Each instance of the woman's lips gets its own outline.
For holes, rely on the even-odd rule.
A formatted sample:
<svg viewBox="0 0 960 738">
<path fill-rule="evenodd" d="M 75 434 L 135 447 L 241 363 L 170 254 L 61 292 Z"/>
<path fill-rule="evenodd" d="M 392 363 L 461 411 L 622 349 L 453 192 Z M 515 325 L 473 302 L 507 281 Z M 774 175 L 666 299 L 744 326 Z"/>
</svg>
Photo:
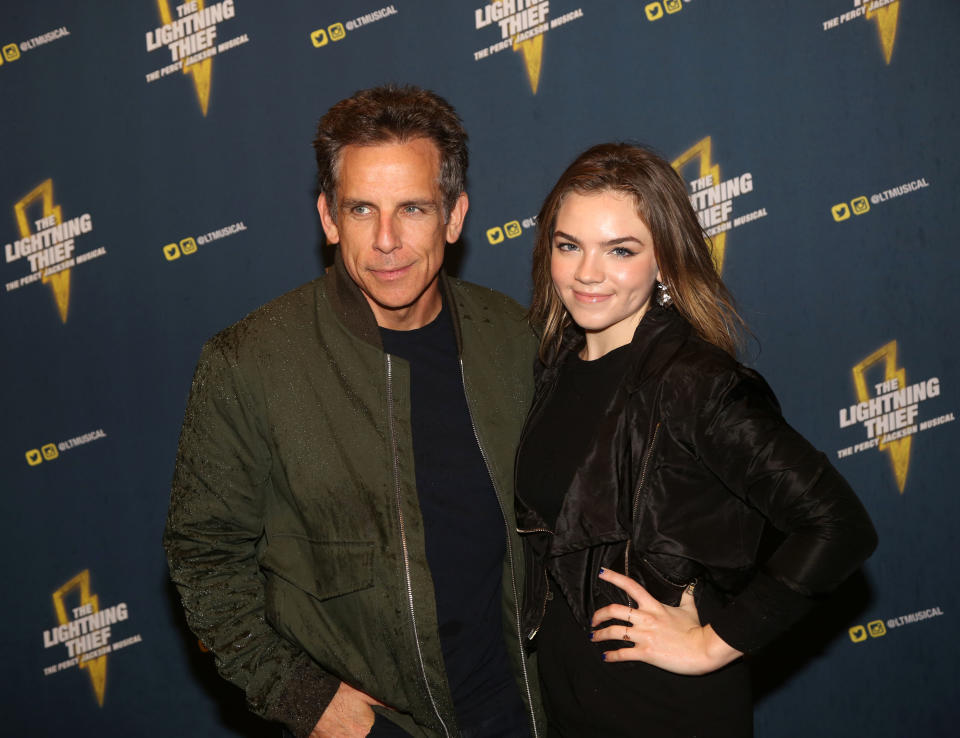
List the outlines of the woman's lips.
<svg viewBox="0 0 960 738">
<path fill-rule="evenodd" d="M 576 300 L 579 302 L 587 304 L 594 304 L 604 302 L 612 296 L 611 294 L 583 293 L 573 290 L 573 294 Z"/>
</svg>

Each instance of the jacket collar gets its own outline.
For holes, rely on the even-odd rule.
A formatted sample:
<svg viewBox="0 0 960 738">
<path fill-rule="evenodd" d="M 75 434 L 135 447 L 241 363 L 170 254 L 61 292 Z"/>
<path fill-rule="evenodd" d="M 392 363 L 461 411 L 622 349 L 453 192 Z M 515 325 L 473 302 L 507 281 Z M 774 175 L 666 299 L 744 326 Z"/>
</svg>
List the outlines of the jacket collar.
<svg viewBox="0 0 960 738">
<path fill-rule="evenodd" d="M 693 329 L 673 306 L 665 307 L 653 304 L 643 316 L 635 331 L 630 346 L 630 366 L 624 386 L 628 394 L 637 391 L 648 379 L 659 375 L 688 338 Z M 551 383 L 570 354 L 581 350 L 585 343 L 584 333 L 577 325 L 570 325 L 566 329 L 558 349 L 541 368 L 538 384 Z"/>
<path fill-rule="evenodd" d="M 537 511 L 525 502 L 519 490 L 516 496 L 517 524 L 522 533 L 540 532 L 552 534 L 549 544 L 544 539 L 532 544 L 543 549 L 548 546 L 552 555 L 569 552 L 600 543 L 608 543 L 625 540 L 629 535 L 618 523 L 618 498 L 609 494 L 608 488 L 582 487 L 575 500 L 565 499 L 556 522 L 548 525 Z M 654 305 L 645 313 L 630 343 L 628 367 L 622 386 L 623 393 L 630 397 L 650 381 L 657 381 L 691 334 L 692 328 L 675 308 Z M 566 331 L 559 349 L 539 371 L 537 396 L 531 418 L 543 407 L 564 362 L 573 351 L 579 351 L 585 343 L 583 332 L 574 325 Z M 609 449 L 603 453 L 616 454 L 616 449 Z M 615 398 L 611 408 L 621 403 Z"/>
<path fill-rule="evenodd" d="M 327 270 L 326 291 L 329 303 L 340 321 L 355 337 L 382 351 L 383 347 L 377 322 L 366 298 L 345 267 L 339 248 L 336 248 L 333 266 Z M 439 275 L 441 293 L 444 304 L 450 312 L 457 342 L 458 354 L 462 353 L 462 344 L 460 320 L 460 312 L 452 294 L 451 281 L 442 268 Z"/>
<path fill-rule="evenodd" d="M 654 304 L 645 314 L 637 328 L 631 343 L 631 368 L 626 385 L 627 392 L 634 393 L 648 380 L 653 377 L 659 377 L 663 371 L 690 336 L 692 329 L 690 325 L 680 314 L 674 306 L 664 307 Z"/>
</svg>

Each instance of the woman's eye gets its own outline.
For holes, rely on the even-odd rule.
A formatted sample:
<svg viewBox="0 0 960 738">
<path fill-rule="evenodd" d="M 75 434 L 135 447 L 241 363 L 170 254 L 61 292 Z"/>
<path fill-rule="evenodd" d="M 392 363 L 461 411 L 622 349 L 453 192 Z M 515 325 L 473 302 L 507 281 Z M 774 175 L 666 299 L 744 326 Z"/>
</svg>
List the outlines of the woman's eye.
<svg viewBox="0 0 960 738">
<path fill-rule="evenodd" d="M 555 247 L 560 251 L 573 251 L 577 249 L 577 246 L 574 244 L 566 242 L 558 242 Z"/>
<path fill-rule="evenodd" d="M 623 247 L 616 247 L 610 252 L 614 255 L 618 257 L 626 257 L 633 256 L 635 252 L 627 248 Z"/>
</svg>

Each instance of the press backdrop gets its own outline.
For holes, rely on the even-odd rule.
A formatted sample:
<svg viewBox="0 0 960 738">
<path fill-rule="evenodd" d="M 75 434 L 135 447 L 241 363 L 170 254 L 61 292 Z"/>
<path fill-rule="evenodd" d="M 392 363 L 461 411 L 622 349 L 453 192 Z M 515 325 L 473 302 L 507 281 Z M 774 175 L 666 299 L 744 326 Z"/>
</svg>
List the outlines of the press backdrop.
<svg viewBox="0 0 960 738">
<path fill-rule="evenodd" d="M 533 219 L 543 197 L 569 160 L 590 144 L 618 138 L 650 143 L 676 164 L 715 243 L 717 262 L 757 336 L 744 357 L 771 381 L 791 422 L 830 456 L 859 493 L 878 527 L 881 545 L 864 570 L 809 620 L 755 660 L 758 736 L 951 736 L 958 716 L 957 483 L 951 482 L 958 446 L 957 251 L 960 5 L 950 0 L 660 1 L 565 0 L 493 2 L 398 0 L 296 2 L 135 0 L 92 3 L 9 0 L 0 12 L 0 90 L 3 157 L 0 169 L 0 328 L 3 344 L 1 469 L 4 734 L 40 736 L 256 736 L 277 734 L 244 710 L 240 694 L 216 677 L 211 658 L 185 628 L 160 545 L 179 426 L 201 342 L 259 305 L 320 273 L 327 258 L 316 212 L 311 141 L 317 120 L 330 105 L 360 88 L 391 81 L 433 88 L 456 105 L 471 135 L 470 208 L 465 235 L 447 254 L 458 275 L 528 301 Z"/>
</svg>

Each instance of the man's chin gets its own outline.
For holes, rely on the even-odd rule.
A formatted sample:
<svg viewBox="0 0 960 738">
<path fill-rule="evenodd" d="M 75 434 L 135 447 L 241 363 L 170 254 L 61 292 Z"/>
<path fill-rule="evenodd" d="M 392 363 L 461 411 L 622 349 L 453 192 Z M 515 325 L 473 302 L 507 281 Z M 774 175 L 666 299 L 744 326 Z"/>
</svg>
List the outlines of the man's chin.
<svg viewBox="0 0 960 738">
<path fill-rule="evenodd" d="M 389 291 L 379 290 L 375 293 L 364 291 L 380 327 L 387 327 L 404 325 L 413 319 L 412 328 L 420 327 L 434 318 L 442 303 L 439 290 L 429 288 L 436 283 L 432 282 L 420 291 Z"/>
<path fill-rule="evenodd" d="M 435 297 L 439 298 L 439 291 L 436 277 L 425 284 L 413 285 L 408 282 L 404 284 L 399 280 L 378 281 L 363 290 L 369 300 L 383 310 L 396 311 L 408 310 L 414 307 L 422 300 L 430 303 Z"/>
</svg>

